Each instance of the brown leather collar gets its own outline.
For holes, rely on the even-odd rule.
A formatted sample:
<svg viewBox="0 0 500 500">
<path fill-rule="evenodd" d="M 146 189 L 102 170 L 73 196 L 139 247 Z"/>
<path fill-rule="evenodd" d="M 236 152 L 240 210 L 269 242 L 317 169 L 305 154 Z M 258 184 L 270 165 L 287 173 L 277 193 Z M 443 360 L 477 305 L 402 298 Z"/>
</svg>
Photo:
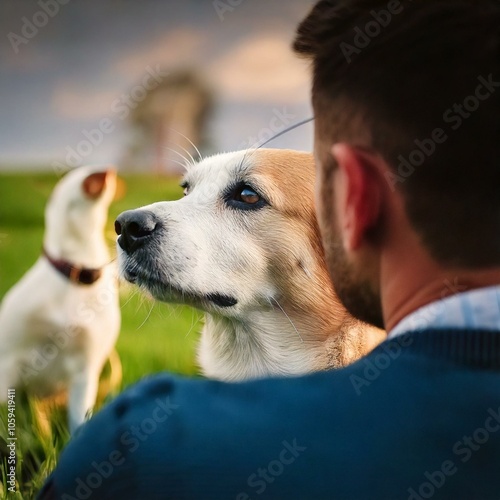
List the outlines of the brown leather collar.
<svg viewBox="0 0 500 500">
<path fill-rule="evenodd" d="M 43 254 L 54 268 L 62 274 L 73 283 L 85 285 L 90 285 L 96 282 L 102 275 L 102 268 L 96 269 L 82 268 L 74 266 L 69 262 L 64 260 L 54 259 L 43 249 Z"/>
</svg>

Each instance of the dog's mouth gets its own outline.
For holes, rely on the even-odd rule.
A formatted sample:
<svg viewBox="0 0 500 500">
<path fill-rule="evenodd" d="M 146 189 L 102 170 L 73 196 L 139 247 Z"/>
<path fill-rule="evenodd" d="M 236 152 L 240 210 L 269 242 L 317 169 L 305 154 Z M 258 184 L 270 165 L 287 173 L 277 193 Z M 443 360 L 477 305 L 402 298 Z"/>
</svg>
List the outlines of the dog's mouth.
<svg viewBox="0 0 500 500">
<path fill-rule="evenodd" d="M 234 297 L 229 295 L 216 292 L 205 294 L 184 290 L 165 281 L 153 278 L 138 268 L 132 270 L 125 268 L 123 271 L 123 277 L 129 282 L 147 290 L 156 299 L 164 302 L 179 303 L 188 305 L 205 310 L 209 304 L 214 305 L 220 308 L 230 308 L 238 304 L 238 300 Z"/>
</svg>

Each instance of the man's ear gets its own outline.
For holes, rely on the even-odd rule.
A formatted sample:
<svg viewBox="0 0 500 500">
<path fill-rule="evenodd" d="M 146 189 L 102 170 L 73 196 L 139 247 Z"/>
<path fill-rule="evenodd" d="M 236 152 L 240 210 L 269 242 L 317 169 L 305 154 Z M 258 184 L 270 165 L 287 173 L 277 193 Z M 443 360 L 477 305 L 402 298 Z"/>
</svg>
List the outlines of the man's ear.
<svg viewBox="0 0 500 500">
<path fill-rule="evenodd" d="M 371 231 L 378 223 L 381 216 L 385 186 L 383 174 L 383 161 L 377 154 L 343 143 L 333 145 L 331 152 L 338 165 L 337 192 L 338 196 L 337 213 L 344 246 L 347 251 L 355 251 L 368 241 Z"/>
</svg>

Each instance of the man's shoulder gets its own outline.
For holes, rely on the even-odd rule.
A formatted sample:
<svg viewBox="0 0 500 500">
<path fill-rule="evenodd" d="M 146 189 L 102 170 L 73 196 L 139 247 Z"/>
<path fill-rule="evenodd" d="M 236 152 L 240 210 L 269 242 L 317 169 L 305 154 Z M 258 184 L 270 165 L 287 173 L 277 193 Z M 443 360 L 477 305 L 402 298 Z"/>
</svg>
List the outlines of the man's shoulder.
<svg viewBox="0 0 500 500">
<path fill-rule="evenodd" d="M 129 425 L 134 425 L 141 421 L 158 420 L 159 424 L 169 420 L 168 426 L 161 426 L 175 433 L 179 431 L 178 426 L 189 426 L 192 420 L 208 415 L 212 416 L 211 426 L 216 427 L 218 422 L 230 421 L 233 426 L 250 424 L 245 419 L 245 415 L 265 420 L 269 423 L 274 419 L 279 420 L 282 412 L 293 412 L 294 418 L 310 418 L 311 412 L 306 409 L 328 406 L 334 412 L 336 406 L 344 409 L 346 404 L 359 405 L 376 404 L 387 386 L 405 386 L 412 377 L 422 377 L 422 363 L 428 365 L 433 363 L 432 357 L 413 349 L 417 335 L 409 334 L 384 342 L 369 354 L 348 367 L 291 378 L 278 377 L 231 383 L 205 379 L 184 377 L 166 373 L 147 377 L 127 389 L 93 418 L 91 422 L 117 433 L 127 431 Z"/>
<path fill-rule="evenodd" d="M 396 341 L 385 342 L 366 357 L 345 368 L 289 378 L 270 378 L 230 383 L 213 380 L 190 378 L 164 373 L 146 378 L 130 387 L 94 416 L 86 425 L 82 426 L 70 448 L 83 447 L 98 433 L 126 454 L 140 455 L 143 451 L 154 445 L 154 441 L 161 436 L 162 441 L 174 445 L 169 449 L 172 457 L 180 435 L 185 440 L 203 439 L 203 435 L 209 432 L 217 442 L 231 440 L 230 436 L 253 430 L 262 434 L 290 426 L 300 427 L 317 426 L 318 422 L 328 424 L 329 418 L 334 418 L 339 425 L 354 423 L 351 412 L 362 412 L 363 408 L 370 407 L 372 411 L 379 406 L 385 406 L 387 394 L 393 394 L 398 386 L 404 388 L 411 384 L 410 380 L 418 375 L 415 371 L 414 363 L 404 361 L 408 340 L 402 337 Z M 426 382 L 420 378 L 421 385 Z"/>
<path fill-rule="evenodd" d="M 500 371 L 470 369 L 427 348 L 418 334 L 385 342 L 366 357 L 343 369 L 293 378 L 277 378 L 236 383 L 190 379 L 164 374 L 145 379 L 127 390 L 85 425 L 63 453 L 51 483 L 58 492 L 88 492 L 95 487 L 100 493 L 130 498 L 147 495 L 153 497 L 167 488 L 171 497 L 201 498 L 227 498 L 223 494 L 210 496 L 208 492 L 231 492 L 233 498 L 248 498 L 274 483 L 274 476 L 267 473 L 266 464 L 275 472 L 286 471 L 286 480 L 273 487 L 276 498 L 306 498 L 314 490 L 317 498 L 327 498 L 334 485 L 337 491 L 356 491 L 362 497 L 366 493 L 362 486 L 343 479 L 374 472 L 373 481 L 380 481 L 380 470 L 372 465 L 379 463 L 379 451 L 383 450 L 394 474 L 400 478 L 403 486 L 414 481 L 412 474 L 419 471 L 434 455 L 445 458 L 449 450 L 432 450 L 420 435 L 443 432 L 451 448 L 464 429 L 484 421 L 497 400 Z M 399 484 L 390 483 L 386 487 L 400 495 Z M 330 477 L 326 484 L 317 483 L 317 477 Z M 406 456 L 402 450 L 413 450 Z M 145 483 L 144 477 L 153 478 Z"/>
<path fill-rule="evenodd" d="M 121 421 L 156 410 L 156 414 L 164 412 L 171 416 L 189 411 L 229 412 L 233 405 L 257 411 L 260 406 L 255 401 L 272 401 L 277 405 L 293 404 L 295 400 L 335 404 L 336 400 L 356 399 L 365 388 L 370 386 L 370 392 L 384 392 L 386 384 L 403 386 L 412 378 L 419 377 L 423 384 L 429 368 L 436 367 L 452 374 L 466 369 L 468 365 L 490 367 L 498 349 L 488 349 L 488 345 L 500 347 L 500 332 L 479 332 L 471 330 L 449 331 L 431 329 L 418 332 L 409 332 L 385 341 L 367 355 L 351 365 L 340 369 L 314 373 L 303 376 L 287 378 L 270 378 L 230 383 L 213 380 L 183 377 L 165 373 L 147 377 L 126 390 L 104 410 L 110 418 Z M 478 350 L 479 344 L 484 349 Z"/>
<path fill-rule="evenodd" d="M 350 412 L 369 407 L 375 412 L 377 408 L 386 406 L 394 394 L 412 391 L 416 399 L 426 391 L 429 384 L 448 383 L 463 376 L 474 377 L 475 373 L 470 368 L 490 368 L 498 350 L 483 349 L 489 343 L 500 343 L 500 333 L 464 331 L 456 332 L 433 331 L 429 330 L 400 336 L 384 342 L 368 355 L 346 368 L 290 378 L 272 378 L 234 383 L 187 378 L 166 374 L 157 375 L 141 381 L 126 391 L 106 408 L 99 417 L 110 422 L 119 433 L 129 425 L 148 419 L 162 419 L 160 423 L 170 421 L 165 428 L 177 436 L 180 431 L 185 436 L 197 429 L 197 423 L 204 428 L 210 426 L 211 432 L 226 432 L 227 428 L 250 428 L 256 420 L 270 426 L 283 426 L 283 416 L 297 425 L 304 425 L 318 413 L 328 413 L 340 423 L 345 418 L 347 423 L 353 421 Z M 436 380 L 438 374 L 446 374 L 446 378 Z M 482 376 L 479 369 L 476 376 Z"/>
</svg>

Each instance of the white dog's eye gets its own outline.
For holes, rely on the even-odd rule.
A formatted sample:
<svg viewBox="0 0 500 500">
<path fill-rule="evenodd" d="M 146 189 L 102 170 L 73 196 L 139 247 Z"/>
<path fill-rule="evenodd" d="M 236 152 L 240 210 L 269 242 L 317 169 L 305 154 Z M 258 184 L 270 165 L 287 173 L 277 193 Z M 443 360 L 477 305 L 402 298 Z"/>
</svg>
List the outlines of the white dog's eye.
<svg viewBox="0 0 500 500">
<path fill-rule="evenodd" d="M 249 185 L 244 183 L 240 183 L 229 190 L 225 197 L 226 203 L 234 208 L 242 210 L 256 210 L 268 205 L 266 201 L 254 188 Z"/>
<path fill-rule="evenodd" d="M 259 202 L 261 198 L 253 189 L 248 186 L 244 186 L 236 191 L 236 200 L 249 204 L 255 204 Z"/>
</svg>

